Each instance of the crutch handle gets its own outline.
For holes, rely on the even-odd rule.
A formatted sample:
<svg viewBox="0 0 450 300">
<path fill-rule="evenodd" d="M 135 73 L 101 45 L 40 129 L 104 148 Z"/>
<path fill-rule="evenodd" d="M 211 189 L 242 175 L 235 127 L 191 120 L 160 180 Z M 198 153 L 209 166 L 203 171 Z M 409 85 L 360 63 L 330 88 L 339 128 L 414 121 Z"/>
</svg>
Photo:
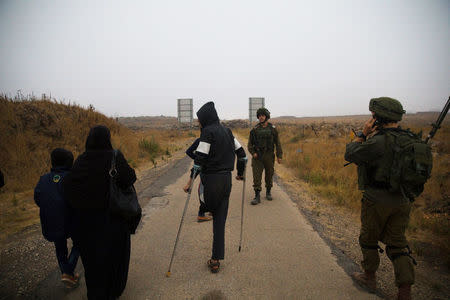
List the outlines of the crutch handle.
<svg viewBox="0 0 450 300">
<path fill-rule="evenodd" d="M 201 166 L 199 165 L 194 164 L 193 168 L 194 172 L 194 175 L 201 172 Z"/>
</svg>

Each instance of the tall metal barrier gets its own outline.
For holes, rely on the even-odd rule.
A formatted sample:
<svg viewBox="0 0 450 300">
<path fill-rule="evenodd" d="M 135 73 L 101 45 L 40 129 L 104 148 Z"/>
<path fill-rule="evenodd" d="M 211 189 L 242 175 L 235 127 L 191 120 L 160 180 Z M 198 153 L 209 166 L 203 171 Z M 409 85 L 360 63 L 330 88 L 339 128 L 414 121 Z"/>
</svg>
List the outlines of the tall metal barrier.
<svg viewBox="0 0 450 300">
<path fill-rule="evenodd" d="M 265 107 L 265 98 L 259 97 L 250 97 L 249 100 L 249 119 L 250 125 L 254 122 L 258 121 L 257 116 L 256 118 L 256 113 L 259 108 Z"/>
<path fill-rule="evenodd" d="M 178 99 L 178 122 L 180 125 L 183 124 L 188 124 L 192 126 L 193 120 L 193 99 Z"/>
</svg>

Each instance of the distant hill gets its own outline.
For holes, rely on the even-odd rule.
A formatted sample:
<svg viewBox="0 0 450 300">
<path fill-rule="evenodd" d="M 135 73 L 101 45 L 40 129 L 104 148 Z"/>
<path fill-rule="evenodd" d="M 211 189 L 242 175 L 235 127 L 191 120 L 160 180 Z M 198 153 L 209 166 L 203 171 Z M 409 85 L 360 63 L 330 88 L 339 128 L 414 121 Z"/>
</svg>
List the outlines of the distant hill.
<svg viewBox="0 0 450 300">
<path fill-rule="evenodd" d="M 151 129 L 156 128 L 170 128 L 174 127 L 178 124 L 178 120 L 176 117 L 164 116 L 140 116 L 136 117 L 119 117 L 118 122 L 133 130 Z"/>
<path fill-rule="evenodd" d="M 277 117 L 271 118 L 272 122 L 290 123 L 307 122 L 322 122 L 320 121 L 329 122 L 356 121 L 365 120 L 370 117 L 370 113 L 362 115 L 355 115 L 333 116 L 320 116 L 306 117 L 284 116 Z M 413 120 L 416 121 L 427 121 L 434 122 L 437 118 L 440 112 L 421 112 L 406 114 L 403 119 L 405 121 Z"/>
<path fill-rule="evenodd" d="M 156 129 L 166 129 L 185 128 L 189 127 L 189 124 L 178 124 L 178 120 L 176 117 L 160 116 L 142 116 L 138 117 L 119 117 L 118 122 L 133 130 Z M 370 117 L 369 113 L 364 115 L 331 116 L 300 117 L 292 116 L 282 116 L 271 118 L 270 122 L 280 124 L 303 124 L 312 123 L 331 122 L 362 123 Z M 418 122 L 421 124 L 426 124 L 434 122 L 440 112 L 419 112 L 411 114 L 406 114 L 403 121 L 407 123 L 411 121 Z M 223 120 L 222 123 L 231 128 L 241 128 L 249 126 L 248 119 L 235 119 L 233 120 Z M 198 127 L 196 119 L 193 123 L 193 129 Z"/>
</svg>

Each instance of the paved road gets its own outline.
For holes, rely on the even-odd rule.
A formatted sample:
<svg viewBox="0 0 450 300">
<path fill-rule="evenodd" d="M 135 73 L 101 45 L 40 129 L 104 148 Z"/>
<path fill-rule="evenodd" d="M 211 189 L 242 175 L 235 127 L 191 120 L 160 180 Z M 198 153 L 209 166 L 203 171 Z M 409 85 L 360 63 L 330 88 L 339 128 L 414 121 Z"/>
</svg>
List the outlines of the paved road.
<svg viewBox="0 0 450 300">
<path fill-rule="evenodd" d="M 378 298 L 356 287 L 350 278 L 337 263 L 336 257 L 331 254 L 331 250 L 307 222 L 285 192 L 277 184 L 273 188 L 274 201 L 269 202 L 264 199 L 259 206 L 251 206 L 249 202 L 252 195 L 251 183 L 247 181 L 246 192 L 244 235 L 242 252 L 238 252 L 242 187 L 242 183 L 234 180 L 229 209 L 226 231 L 226 248 L 225 259 L 218 274 L 211 274 L 205 263 L 210 256 L 212 240 L 212 222 L 196 223 L 198 199 L 194 193 L 190 202 L 172 270 L 171 278 L 166 278 L 166 274 L 179 222 L 187 196 L 181 189 L 188 178 L 188 163 L 178 164 L 176 172 L 180 177 L 175 176 L 159 197 L 153 197 L 144 208 L 146 215 L 139 231 L 132 239 L 132 253 L 129 277 L 127 287 L 121 299 L 368 299 Z M 67 299 L 86 299 L 83 280 L 79 288 L 66 296 Z"/>
</svg>

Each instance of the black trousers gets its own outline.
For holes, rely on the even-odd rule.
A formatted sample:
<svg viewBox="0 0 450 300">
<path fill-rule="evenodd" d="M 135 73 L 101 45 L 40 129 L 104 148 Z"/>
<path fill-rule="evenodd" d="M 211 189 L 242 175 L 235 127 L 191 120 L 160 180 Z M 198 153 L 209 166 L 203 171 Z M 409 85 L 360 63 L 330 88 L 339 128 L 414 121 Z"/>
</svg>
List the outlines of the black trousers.
<svg viewBox="0 0 450 300">
<path fill-rule="evenodd" d="M 205 174 L 201 175 L 204 186 L 204 195 L 206 206 L 213 216 L 213 239 L 212 254 L 211 258 L 215 260 L 220 260 L 224 259 L 225 245 L 225 225 L 227 217 L 230 193 L 231 191 L 231 172 L 225 172 L 227 173 Z"/>
<path fill-rule="evenodd" d="M 80 254 L 80 253 L 77 243 L 76 245 L 75 241 L 69 255 L 67 244 L 67 239 L 65 237 L 54 240 L 54 242 L 58 263 L 62 274 L 66 274 L 74 276 L 74 271 L 76 267 Z"/>
</svg>

